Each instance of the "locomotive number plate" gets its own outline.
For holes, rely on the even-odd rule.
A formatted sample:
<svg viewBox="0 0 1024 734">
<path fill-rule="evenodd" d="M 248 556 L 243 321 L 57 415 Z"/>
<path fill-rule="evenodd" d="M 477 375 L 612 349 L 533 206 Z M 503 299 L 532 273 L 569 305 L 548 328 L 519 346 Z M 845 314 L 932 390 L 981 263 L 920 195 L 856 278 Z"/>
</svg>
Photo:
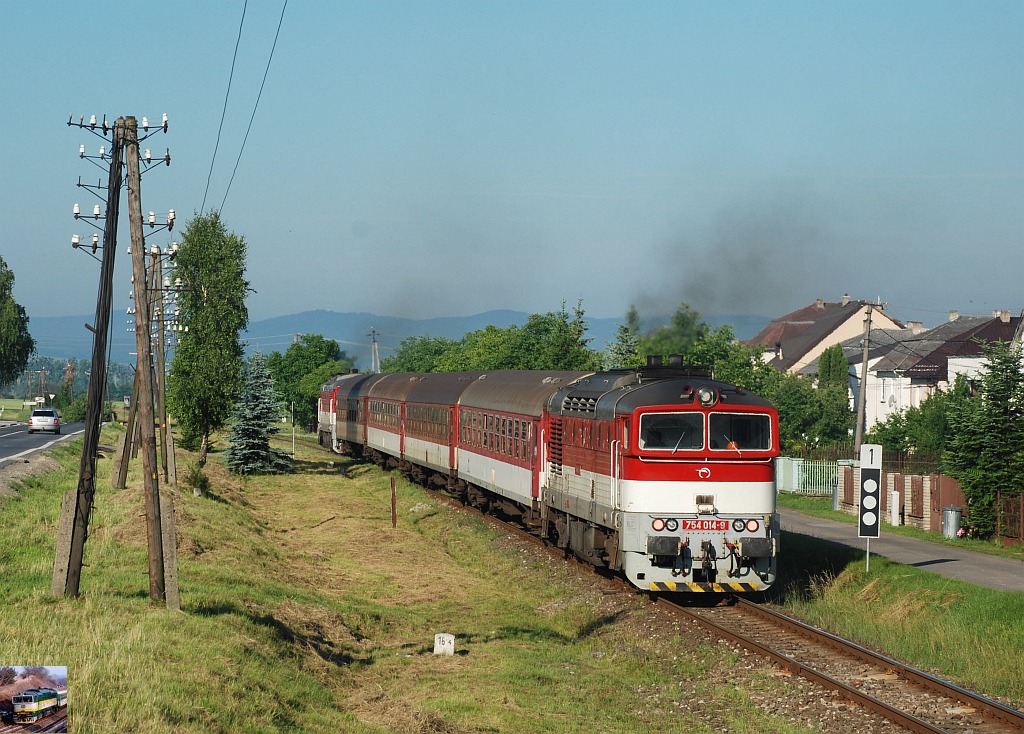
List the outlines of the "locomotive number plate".
<svg viewBox="0 0 1024 734">
<path fill-rule="evenodd" d="M 682 530 L 697 531 L 726 531 L 729 527 L 729 522 L 725 520 L 682 519 L 681 526 Z"/>
</svg>

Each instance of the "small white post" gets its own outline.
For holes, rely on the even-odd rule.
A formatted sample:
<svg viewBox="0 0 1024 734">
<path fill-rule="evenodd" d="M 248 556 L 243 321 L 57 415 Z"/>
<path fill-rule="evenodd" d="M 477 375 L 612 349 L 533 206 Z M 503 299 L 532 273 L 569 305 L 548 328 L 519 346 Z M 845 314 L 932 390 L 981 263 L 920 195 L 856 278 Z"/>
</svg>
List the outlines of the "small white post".
<svg viewBox="0 0 1024 734">
<path fill-rule="evenodd" d="M 440 633 L 435 635 L 434 642 L 434 655 L 454 655 L 455 651 L 455 636 L 447 633 Z"/>
</svg>

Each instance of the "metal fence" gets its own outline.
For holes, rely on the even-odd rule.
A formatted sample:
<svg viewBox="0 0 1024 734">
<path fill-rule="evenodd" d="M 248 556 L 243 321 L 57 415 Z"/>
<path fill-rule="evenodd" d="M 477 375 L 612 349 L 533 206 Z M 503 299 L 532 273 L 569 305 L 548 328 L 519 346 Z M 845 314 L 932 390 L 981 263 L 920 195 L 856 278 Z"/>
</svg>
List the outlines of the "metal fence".
<svg viewBox="0 0 1024 734">
<path fill-rule="evenodd" d="M 777 457 L 776 462 L 776 478 L 778 490 L 788 492 L 811 495 L 823 495 L 832 496 L 838 484 L 839 465 L 852 463 L 846 460 L 807 459 L 798 457 Z"/>
</svg>

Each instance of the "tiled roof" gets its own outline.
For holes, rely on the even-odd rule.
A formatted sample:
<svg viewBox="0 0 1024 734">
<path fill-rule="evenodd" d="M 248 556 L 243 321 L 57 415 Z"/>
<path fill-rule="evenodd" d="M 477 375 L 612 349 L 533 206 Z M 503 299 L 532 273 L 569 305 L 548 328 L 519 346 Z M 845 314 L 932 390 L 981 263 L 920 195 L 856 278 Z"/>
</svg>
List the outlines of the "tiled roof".
<svg viewBox="0 0 1024 734">
<path fill-rule="evenodd" d="M 892 352 L 902 350 L 904 354 L 907 350 L 903 343 L 915 338 L 910 329 L 872 329 L 869 346 L 869 360 L 876 360 Z M 858 335 L 840 343 L 844 354 L 849 364 L 860 364 L 863 357 L 863 335 Z M 813 376 L 818 374 L 819 357 L 797 371 L 801 374 Z"/>
<path fill-rule="evenodd" d="M 831 303 L 820 300 L 815 303 L 775 319 L 745 344 L 772 349 L 778 344 L 782 344 L 782 356 L 774 358 L 768 362 L 778 369 L 784 371 L 789 369 L 800 361 L 809 351 L 826 339 L 826 337 L 851 318 L 855 316 L 871 302 L 848 300 L 841 302 Z"/>
<path fill-rule="evenodd" d="M 875 372 L 897 372 L 907 376 L 937 381 L 948 381 L 948 358 L 953 357 L 978 356 L 982 354 L 981 342 L 1011 341 L 1021 321 L 1021 317 L 1013 317 L 1005 322 L 999 318 L 988 316 L 963 316 L 905 340 L 899 348 L 894 349 L 872 367 Z"/>
</svg>

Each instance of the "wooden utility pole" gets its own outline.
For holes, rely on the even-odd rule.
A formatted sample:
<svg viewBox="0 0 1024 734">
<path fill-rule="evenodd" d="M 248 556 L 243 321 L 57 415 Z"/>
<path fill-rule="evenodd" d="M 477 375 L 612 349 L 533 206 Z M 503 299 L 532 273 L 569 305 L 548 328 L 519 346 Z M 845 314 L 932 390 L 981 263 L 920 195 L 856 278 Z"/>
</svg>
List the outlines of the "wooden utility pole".
<svg viewBox="0 0 1024 734">
<path fill-rule="evenodd" d="M 53 576 L 49 592 L 54 596 L 78 597 L 82 576 L 82 560 L 89 531 L 89 515 L 96 489 L 96 450 L 99 445 L 99 430 L 102 423 L 103 394 L 106 380 L 106 336 L 110 335 L 111 309 L 114 302 L 114 257 L 117 252 L 118 215 L 121 199 L 121 163 L 124 149 L 125 121 L 120 117 L 114 124 L 114 142 L 111 148 L 110 178 L 106 184 L 106 216 L 103 226 L 103 255 L 100 265 L 95 323 L 90 329 L 94 335 L 92 345 L 92 371 L 89 376 L 82 456 L 79 466 L 78 487 L 76 491 L 68 490 L 63 497 L 57 529 L 56 554 L 53 561 Z"/>
<path fill-rule="evenodd" d="M 143 221 L 141 203 L 141 175 L 139 161 L 137 121 L 134 117 L 127 117 L 126 124 L 125 156 L 127 164 L 128 211 L 132 253 L 134 299 L 136 311 L 136 338 L 138 394 L 138 412 L 142 458 L 149 558 L 150 598 L 160 601 L 165 601 L 163 537 L 161 525 L 161 509 L 156 452 L 150 308 L 145 258 L 146 248 L 143 232 Z"/>
<path fill-rule="evenodd" d="M 123 117 L 114 122 L 109 174 L 99 289 L 94 325 L 88 328 L 94 333 L 92 364 L 87 396 L 87 411 L 78 485 L 77 490 L 65 492 L 58 528 L 57 546 L 52 579 L 51 592 L 54 596 L 79 596 L 82 564 L 90 514 L 95 492 L 96 455 L 102 419 L 102 406 L 107 372 L 106 365 L 107 340 L 111 313 L 115 254 L 121 184 L 121 168 L 126 125 Z"/>
<path fill-rule="evenodd" d="M 866 410 L 866 397 L 867 375 L 869 356 L 869 347 L 871 324 L 872 305 L 868 303 L 864 325 L 862 360 L 858 401 L 857 420 L 855 432 L 855 454 L 859 456 L 860 449 L 862 445 Z"/>
</svg>

